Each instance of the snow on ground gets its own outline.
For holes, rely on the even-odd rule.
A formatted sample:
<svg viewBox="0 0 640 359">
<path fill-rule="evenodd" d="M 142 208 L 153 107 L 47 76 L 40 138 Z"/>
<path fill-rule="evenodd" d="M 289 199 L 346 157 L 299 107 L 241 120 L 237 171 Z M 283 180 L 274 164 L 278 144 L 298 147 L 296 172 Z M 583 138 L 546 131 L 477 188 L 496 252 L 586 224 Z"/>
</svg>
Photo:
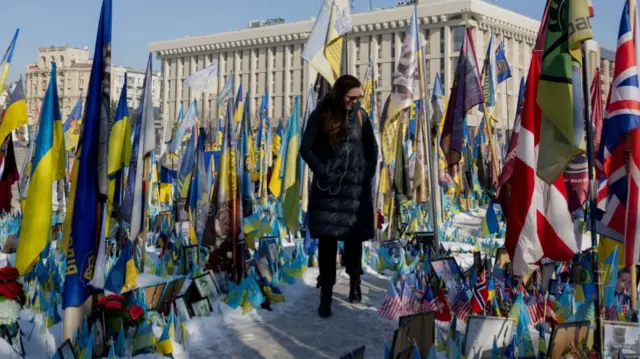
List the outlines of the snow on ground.
<svg viewBox="0 0 640 359">
<path fill-rule="evenodd" d="M 355 305 L 348 303 L 349 280 L 347 275 L 341 270 L 334 288 L 333 317 L 326 319 L 318 318 L 319 289 L 315 288 L 318 272 L 317 268 L 309 268 L 300 282 L 292 286 L 282 286 L 287 302 L 273 305 L 274 310 L 270 312 L 264 310 L 254 311 L 244 316 L 236 310 L 219 317 L 200 318 L 190 321 L 187 326 L 190 338 L 187 344 L 190 358 L 209 358 L 214 357 L 237 358 L 336 358 L 362 345 L 366 345 L 366 358 L 384 358 L 384 344 L 391 340 L 393 332 L 397 327 L 397 322 L 384 320 L 378 316 L 377 309 L 381 303 L 386 291 L 387 280 L 368 275 L 362 277 L 363 304 Z"/>
<path fill-rule="evenodd" d="M 191 319 L 187 322 L 188 340 L 184 349 L 174 343 L 174 359 L 225 358 L 337 358 L 362 345 L 366 345 L 365 358 L 384 358 L 385 343 L 390 343 L 398 323 L 383 319 L 376 313 L 385 296 L 388 278 L 365 266 L 365 274 L 362 279 L 363 303 L 355 305 L 348 302 L 349 279 L 344 269 L 340 269 L 334 289 L 333 316 L 327 319 L 318 318 L 319 290 L 315 288 L 318 268 L 309 268 L 301 279 L 293 285 L 282 285 L 282 290 L 287 302 L 273 304 L 273 311 L 253 310 L 245 315 L 239 310 L 234 310 L 220 302 L 221 314 L 212 314 L 208 317 Z M 36 315 L 35 326 L 29 322 L 34 315 L 25 309 L 20 322 L 27 358 L 49 359 L 61 342 L 62 322 L 45 331 L 41 329 L 43 319 L 41 314 Z M 481 211 L 458 214 L 454 220 L 454 227 L 459 228 L 459 239 L 477 236 L 485 212 Z M 465 243 L 443 242 L 444 247 L 453 251 L 470 252 L 456 254 L 456 258 L 464 269 L 473 263 L 473 246 Z M 168 280 L 146 273 L 138 277 L 138 285 L 147 285 Z M 0 358 L 19 358 L 4 341 L 0 339 Z M 144 355 L 135 358 L 159 358 L 159 355 Z M 285 250 L 290 251 L 294 248 L 285 242 Z M 464 330 L 465 326 L 460 322 L 458 328 Z M 154 328 L 155 332 L 162 329 Z"/>
</svg>

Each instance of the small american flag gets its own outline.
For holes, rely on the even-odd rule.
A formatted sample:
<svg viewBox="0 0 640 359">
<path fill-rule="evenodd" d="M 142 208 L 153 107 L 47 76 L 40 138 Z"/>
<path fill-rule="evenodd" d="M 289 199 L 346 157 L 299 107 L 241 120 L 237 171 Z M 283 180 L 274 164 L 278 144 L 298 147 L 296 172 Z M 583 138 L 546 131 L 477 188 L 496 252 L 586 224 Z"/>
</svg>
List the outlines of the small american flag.
<svg viewBox="0 0 640 359">
<path fill-rule="evenodd" d="M 544 320 L 544 313 L 545 305 L 544 298 L 541 300 L 534 295 L 531 295 L 527 300 L 527 307 L 531 320 L 531 324 L 535 325 Z"/>
<path fill-rule="evenodd" d="M 392 320 L 402 315 L 404 311 L 403 308 L 403 304 L 400 297 L 399 297 L 394 284 L 391 279 L 388 284 L 388 289 L 383 301 L 382 306 L 379 308 L 378 313 L 381 317 L 388 320 Z"/>
<path fill-rule="evenodd" d="M 466 292 L 460 292 L 451 308 L 451 312 L 456 314 L 458 318 L 466 322 L 470 314 L 471 310 L 470 302 L 465 293 Z"/>
</svg>

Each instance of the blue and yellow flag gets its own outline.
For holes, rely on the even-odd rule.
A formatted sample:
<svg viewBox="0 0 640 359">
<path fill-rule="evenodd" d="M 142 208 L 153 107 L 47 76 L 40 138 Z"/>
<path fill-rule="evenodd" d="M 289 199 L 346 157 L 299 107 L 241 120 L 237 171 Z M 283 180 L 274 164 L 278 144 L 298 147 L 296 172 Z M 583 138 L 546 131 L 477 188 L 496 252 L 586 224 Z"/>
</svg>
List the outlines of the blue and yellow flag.
<svg viewBox="0 0 640 359">
<path fill-rule="evenodd" d="M 153 333 L 151 323 L 147 320 L 139 325 L 136 330 L 133 341 L 132 352 L 133 356 L 144 354 L 151 354 L 155 352 L 157 341 Z"/>
<path fill-rule="evenodd" d="M 79 97 L 74 107 L 63 124 L 63 128 L 65 143 L 65 147 L 67 151 L 71 152 L 77 146 L 81 124 L 82 112 L 82 97 Z"/>
<path fill-rule="evenodd" d="M 253 177 L 256 172 L 256 156 L 251 125 L 249 101 L 245 101 L 244 103 L 239 142 L 238 148 L 240 152 L 238 158 L 238 167 L 240 170 L 240 186 L 242 193 L 242 197 L 248 199 L 254 200 L 254 194 Z M 250 98 L 248 92 L 246 98 Z"/>
<path fill-rule="evenodd" d="M 107 195 L 107 153 L 108 120 L 110 116 L 110 100 L 109 96 L 110 86 L 111 54 L 112 0 L 103 0 L 98 28 L 94 55 L 81 134 L 74 164 L 73 177 L 64 228 L 63 249 L 67 254 L 67 265 L 63 296 L 63 308 L 81 306 L 91 294 L 89 286 L 94 274 L 94 267 L 101 233 L 104 203 Z"/>
<path fill-rule="evenodd" d="M 487 237 L 492 234 L 499 232 L 499 226 L 494 207 L 494 203 L 493 200 L 489 203 L 486 214 L 482 222 L 482 237 Z"/>
<path fill-rule="evenodd" d="M 283 163 L 284 159 L 283 144 L 283 130 L 281 121 L 278 121 L 278 127 L 275 134 L 273 138 L 272 151 L 277 154 L 276 160 L 273 166 L 273 170 L 271 178 L 269 182 L 269 189 L 272 194 L 278 199 L 281 195 L 282 185 Z"/>
<path fill-rule="evenodd" d="M 244 108 L 243 103 L 244 105 L 243 94 L 243 86 L 241 82 L 238 88 L 235 100 L 234 115 L 233 120 L 234 118 L 234 123 L 238 123 L 242 120 L 243 116 Z"/>
<path fill-rule="evenodd" d="M 496 72 L 497 83 L 499 84 L 505 81 L 512 76 L 509 64 L 507 60 L 504 48 L 504 40 L 502 40 L 498 46 L 496 50 L 495 56 L 496 64 Z"/>
<path fill-rule="evenodd" d="M 10 65 L 20 29 L 16 29 L 14 36 L 6 51 L 4 56 L 0 62 L 1 75 L 0 76 L 0 89 L 4 86 Z"/>
<path fill-rule="evenodd" d="M 106 289 L 114 293 L 123 293 L 136 287 L 136 279 L 139 273 L 134 261 L 133 247 L 130 241 L 126 241 L 121 252 L 120 256 L 115 264 L 111 269 L 105 283 L 105 289 Z"/>
<path fill-rule="evenodd" d="M 40 114 L 39 127 L 31 169 L 31 177 L 26 199 L 15 261 L 15 266 L 22 276 L 28 273 L 40 259 L 40 254 L 48 244 L 51 234 L 53 183 L 65 176 L 65 160 L 61 118 L 57 91 L 56 68 L 55 63 L 52 63 L 51 75 L 49 85 L 43 101 L 42 110 Z"/>
<path fill-rule="evenodd" d="M 109 141 L 108 172 L 109 185 L 108 183 L 107 210 L 106 235 L 110 234 L 110 229 L 112 224 L 111 215 L 113 209 L 120 206 L 122 195 L 122 187 L 124 168 L 131 156 L 132 145 L 131 140 L 131 127 L 129 121 L 129 117 L 127 101 L 127 75 L 125 72 L 124 81 L 110 136 Z"/>
<path fill-rule="evenodd" d="M 173 358 L 173 348 L 170 335 L 170 328 L 172 325 L 171 321 L 167 321 L 165 325 L 162 333 L 156 344 L 156 353 L 163 355 L 165 357 Z"/>
<path fill-rule="evenodd" d="M 22 79 L 20 79 L 10 96 L 9 100 L 9 104 L 7 108 L 4 112 L 3 116 L 0 122 L 0 146 L 3 144 L 7 136 L 14 130 L 28 123 L 28 116 L 24 92 L 23 88 Z"/>
<path fill-rule="evenodd" d="M 294 233 L 298 231 L 299 223 L 300 199 L 300 184 L 299 179 L 300 163 L 300 157 L 299 153 L 301 140 L 301 133 L 299 113 L 299 97 L 295 96 L 291 116 L 288 122 L 287 136 L 285 151 L 281 151 L 284 155 L 284 161 L 282 169 L 282 183 L 283 205 L 282 203 L 284 222 L 289 230 Z"/>
</svg>

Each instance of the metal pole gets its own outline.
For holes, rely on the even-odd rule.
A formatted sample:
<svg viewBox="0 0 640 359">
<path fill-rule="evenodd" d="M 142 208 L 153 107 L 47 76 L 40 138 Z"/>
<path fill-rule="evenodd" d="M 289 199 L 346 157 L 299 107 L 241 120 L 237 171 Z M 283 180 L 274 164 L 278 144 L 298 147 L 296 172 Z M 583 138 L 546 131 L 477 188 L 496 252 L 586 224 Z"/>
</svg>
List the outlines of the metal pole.
<svg viewBox="0 0 640 359">
<path fill-rule="evenodd" d="M 434 174 L 434 165 L 432 155 L 432 150 L 431 133 L 424 133 L 427 140 L 426 144 L 429 170 L 429 179 L 431 194 L 431 205 L 432 219 L 434 234 L 434 243 L 436 260 L 438 257 L 439 240 L 438 215 L 438 206 L 436 202 L 438 192 L 440 192 Z M 427 95 L 426 62 L 424 54 L 419 64 L 421 69 L 420 74 L 420 85 L 421 97 L 423 98 L 422 105 L 422 111 L 425 122 L 425 126 L 428 130 L 432 127 L 428 124 L 426 116 L 428 107 Z M 437 161 L 435 165 L 437 169 Z M 422 53 L 425 53 L 424 48 Z"/>
<path fill-rule="evenodd" d="M 589 77 L 588 69 L 589 63 L 587 53 L 586 46 L 583 42 L 582 49 L 582 58 L 583 56 L 582 70 L 583 82 L 582 80 L 584 111 L 584 123 L 586 135 L 587 148 L 588 176 L 590 186 L 589 197 L 589 211 L 590 227 L 592 246 L 591 253 L 592 267 L 596 277 L 598 290 L 598 294 L 595 298 L 594 302 L 596 309 L 596 321 L 594 346 L 594 350 L 597 356 L 601 358 L 604 345 L 603 326 L 600 296 L 602 289 L 599 273 L 598 252 L 598 240 L 594 209 L 596 208 L 596 183 L 594 180 L 594 153 L 593 144 L 594 138 L 591 120 Z"/>
</svg>

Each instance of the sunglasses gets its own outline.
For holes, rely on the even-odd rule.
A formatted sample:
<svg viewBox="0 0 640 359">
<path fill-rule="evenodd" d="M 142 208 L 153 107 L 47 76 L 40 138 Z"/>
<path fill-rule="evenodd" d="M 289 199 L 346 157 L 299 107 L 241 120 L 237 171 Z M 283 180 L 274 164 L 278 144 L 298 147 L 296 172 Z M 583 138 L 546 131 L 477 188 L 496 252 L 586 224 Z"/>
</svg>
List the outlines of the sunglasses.
<svg viewBox="0 0 640 359">
<path fill-rule="evenodd" d="M 356 102 L 361 100 L 362 98 L 362 96 L 345 96 L 346 99 L 350 102 Z"/>
</svg>

